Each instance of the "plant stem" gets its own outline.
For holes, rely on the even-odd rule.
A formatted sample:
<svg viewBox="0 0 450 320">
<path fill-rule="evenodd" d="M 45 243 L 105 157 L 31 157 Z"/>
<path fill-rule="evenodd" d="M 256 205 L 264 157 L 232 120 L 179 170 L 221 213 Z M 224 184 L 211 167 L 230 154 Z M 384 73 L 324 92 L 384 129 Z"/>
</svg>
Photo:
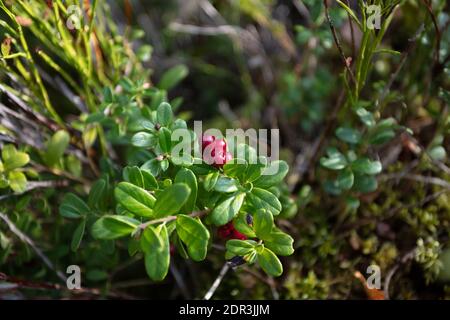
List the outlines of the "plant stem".
<svg viewBox="0 0 450 320">
<path fill-rule="evenodd" d="M 165 223 L 176 220 L 177 218 L 177 216 L 169 216 L 162 218 L 153 220 L 143 223 L 138 226 L 139 229 L 143 230 L 150 225 L 152 225 L 160 223 Z M 197 212 L 194 212 L 189 215 L 191 217 L 201 217 L 207 214 L 209 212 L 207 211 L 201 211 Z"/>
</svg>

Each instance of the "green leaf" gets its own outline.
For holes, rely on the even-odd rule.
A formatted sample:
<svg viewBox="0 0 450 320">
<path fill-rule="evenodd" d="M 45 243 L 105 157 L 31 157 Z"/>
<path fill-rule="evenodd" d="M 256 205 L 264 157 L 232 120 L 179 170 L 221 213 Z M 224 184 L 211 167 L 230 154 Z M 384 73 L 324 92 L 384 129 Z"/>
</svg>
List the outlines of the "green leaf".
<svg viewBox="0 0 450 320">
<path fill-rule="evenodd" d="M 176 227 L 177 233 L 182 242 L 186 245 L 190 257 L 195 261 L 200 261 L 205 259 L 210 235 L 206 227 L 202 224 L 200 220 L 184 215 L 178 215 L 176 222 Z"/>
<path fill-rule="evenodd" d="M 9 185 L 13 191 L 17 193 L 21 193 L 25 192 L 27 184 L 27 179 L 23 172 L 17 171 L 13 171 L 8 174 Z"/>
<path fill-rule="evenodd" d="M 147 148 L 154 147 L 156 144 L 157 140 L 155 136 L 153 134 L 145 132 L 138 132 L 133 136 L 131 141 L 133 146 Z"/>
<path fill-rule="evenodd" d="M 239 193 L 231 195 L 227 195 L 213 210 L 210 215 L 211 216 L 211 220 L 215 225 L 219 226 L 224 225 L 233 219 L 238 213 L 242 205 L 245 198 L 245 193 Z"/>
<path fill-rule="evenodd" d="M 339 5 L 345 10 L 346 10 L 348 14 L 358 26 L 360 29 L 361 30 L 363 29 L 361 25 L 361 23 L 358 18 L 354 12 L 351 8 L 341 1 L 340 0 L 336 0 Z"/>
<path fill-rule="evenodd" d="M 243 240 L 231 239 L 233 240 L 228 240 L 226 244 L 226 248 L 228 252 L 235 256 L 243 256 L 254 250 L 257 244 L 255 241 L 251 240 Z"/>
<path fill-rule="evenodd" d="M 243 181 L 250 182 L 252 182 L 256 180 L 261 176 L 263 171 L 265 167 L 265 164 L 261 163 L 256 163 L 254 164 L 248 164 L 245 175 L 244 176 Z"/>
<path fill-rule="evenodd" d="M 128 211 L 136 215 L 146 217 L 153 217 L 154 215 L 152 208 L 155 204 L 156 199 L 149 193 L 145 190 L 130 183 L 126 182 L 120 182 L 115 189 L 115 197 L 118 203 L 124 207 Z"/>
<path fill-rule="evenodd" d="M 75 253 L 78 249 L 81 243 L 82 239 L 84 235 L 86 224 L 86 219 L 82 219 L 75 231 L 72 237 L 71 246 L 71 250 Z"/>
<path fill-rule="evenodd" d="M 255 187 L 268 188 L 277 185 L 283 181 L 288 172 L 289 168 L 288 164 L 284 161 L 274 161 L 270 163 L 269 167 L 265 169 L 260 177 L 253 183 Z M 268 174 L 274 172 L 274 174 Z"/>
<path fill-rule="evenodd" d="M 158 88 L 164 90 L 169 90 L 174 87 L 187 76 L 189 72 L 187 67 L 184 65 L 178 65 L 174 67 L 173 67 L 164 73 L 158 85 Z"/>
<path fill-rule="evenodd" d="M 167 126 L 171 124 L 173 120 L 173 114 L 171 106 L 166 102 L 162 102 L 159 106 L 157 110 L 157 123 L 158 123 L 162 126 Z"/>
<path fill-rule="evenodd" d="M 326 180 L 323 185 L 323 187 L 327 193 L 331 194 L 336 196 L 341 194 L 342 193 L 342 189 L 339 187 L 338 182 L 337 180 Z"/>
<path fill-rule="evenodd" d="M 238 191 L 238 186 L 239 186 L 238 182 L 234 179 L 226 177 L 220 176 L 217 180 L 214 186 L 214 190 L 218 192 L 226 193 L 230 193 Z"/>
<path fill-rule="evenodd" d="M 136 54 L 140 61 L 145 62 L 149 60 L 150 60 L 153 49 L 152 46 L 148 45 L 143 45 L 137 50 Z"/>
<path fill-rule="evenodd" d="M 187 214 L 194 211 L 197 198 L 198 187 L 197 183 L 197 179 L 194 173 L 190 170 L 185 168 L 181 168 L 177 174 L 175 178 L 175 183 L 184 183 L 189 187 L 190 191 L 189 197 L 188 198 L 184 206 L 184 210 Z"/>
<path fill-rule="evenodd" d="M 351 163 L 351 167 L 353 171 L 357 173 L 371 175 L 375 175 L 381 172 L 382 170 L 382 166 L 381 162 L 377 161 L 371 161 L 370 159 L 363 157 L 365 158 L 360 158 Z"/>
<path fill-rule="evenodd" d="M 170 244 L 167 229 L 165 225 L 161 225 L 156 228 L 149 226 L 145 229 L 141 238 L 141 248 L 145 255 L 145 266 L 147 274 L 152 280 L 159 281 L 163 280 L 168 273 L 170 261 Z"/>
<path fill-rule="evenodd" d="M 320 164 L 324 167 L 333 170 L 340 170 L 344 169 L 347 165 L 347 161 L 344 155 L 337 151 L 331 154 L 330 153 L 328 157 L 322 157 L 320 160 Z"/>
<path fill-rule="evenodd" d="M 69 134 L 65 130 L 60 130 L 54 134 L 50 140 L 47 144 L 47 149 L 42 157 L 44 161 L 48 166 L 53 167 L 58 164 L 69 144 L 70 138 Z"/>
<path fill-rule="evenodd" d="M 283 268 L 281 263 L 278 258 L 270 249 L 266 248 L 263 248 L 265 249 L 261 252 L 257 254 L 257 259 L 259 264 L 264 271 L 268 274 L 276 277 L 281 275 L 283 271 Z"/>
<path fill-rule="evenodd" d="M 378 188 L 378 184 L 376 179 L 374 176 L 364 175 L 355 175 L 355 180 L 353 188 L 358 191 L 363 193 L 367 193 L 374 192 Z"/>
<path fill-rule="evenodd" d="M 132 218 L 126 216 L 116 215 L 107 215 L 102 217 L 93 224 L 91 231 L 93 237 L 97 239 L 107 240 L 111 240 L 125 236 L 131 234 L 139 225 L 139 221 Z"/>
<path fill-rule="evenodd" d="M 154 190 L 158 189 L 158 184 L 156 179 L 152 174 L 150 171 L 145 170 L 141 170 L 141 172 L 143 179 L 144 183 L 144 187 L 143 188 L 147 190 Z"/>
<path fill-rule="evenodd" d="M 213 189 L 219 178 L 220 174 L 217 170 L 206 175 L 203 184 L 206 191 L 210 191 Z"/>
<path fill-rule="evenodd" d="M 241 159 L 233 159 L 233 160 L 227 163 L 223 166 L 224 173 L 229 177 L 236 178 L 242 180 L 246 173 L 247 168 L 247 164 L 245 160 Z"/>
<path fill-rule="evenodd" d="M 238 216 L 233 220 L 233 224 L 236 230 L 250 238 L 254 238 L 257 236 L 256 235 L 251 225 L 248 224 L 247 217 L 248 213 L 242 212 L 238 214 Z"/>
<path fill-rule="evenodd" d="M 169 161 L 167 159 L 163 159 L 163 160 L 159 162 L 160 167 L 162 171 L 167 171 L 167 170 L 169 167 Z"/>
<path fill-rule="evenodd" d="M 86 215 L 90 212 L 90 209 L 84 201 L 73 193 L 67 193 L 64 197 L 62 203 L 59 208 L 59 211 L 62 216 L 68 218 L 79 218 Z"/>
<path fill-rule="evenodd" d="M 141 170 L 150 172 L 154 177 L 158 176 L 161 171 L 161 161 L 157 160 L 159 159 L 154 158 L 144 163 L 140 168 Z"/>
<path fill-rule="evenodd" d="M 155 217 L 160 218 L 175 214 L 179 212 L 188 199 L 191 191 L 187 184 L 181 183 L 175 183 L 169 187 L 159 194 L 155 204 L 154 209 Z"/>
<path fill-rule="evenodd" d="M 89 270 L 86 274 L 86 278 L 91 281 L 103 281 L 108 278 L 108 274 L 109 275 L 106 271 L 97 269 L 91 269 L 93 270 Z"/>
<path fill-rule="evenodd" d="M 159 143 L 160 148 L 163 153 L 170 153 L 172 147 L 171 136 L 171 131 L 168 129 L 164 127 L 162 127 L 159 131 L 158 135 Z"/>
<path fill-rule="evenodd" d="M 68 172 L 69 172 L 76 177 L 81 177 L 82 173 L 82 165 L 80 159 L 78 159 L 75 155 L 71 154 L 69 154 L 65 159 L 65 169 L 66 167 Z"/>
<path fill-rule="evenodd" d="M 269 212 L 265 210 L 257 210 L 253 217 L 253 226 L 256 234 L 259 239 L 266 239 L 270 234 L 274 225 L 274 222 L 273 215 Z"/>
<path fill-rule="evenodd" d="M 253 188 L 253 189 L 248 198 L 255 209 L 265 209 L 273 215 L 278 215 L 281 211 L 282 207 L 280 202 L 277 197 L 270 192 L 266 190 L 259 188 Z"/>
<path fill-rule="evenodd" d="M 391 140 L 395 137 L 395 131 L 393 130 L 387 129 L 389 130 L 378 131 L 372 134 L 368 140 L 369 143 L 373 145 L 380 145 L 385 143 Z"/>
<path fill-rule="evenodd" d="M 270 234 L 264 241 L 264 245 L 271 250 L 276 254 L 282 256 L 288 256 L 294 253 L 293 245 L 294 241 L 292 237 L 287 234 L 280 231 L 275 231 Z"/>
<path fill-rule="evenodd" d="M 347 190 L 351 189 L 352 185 L 353 187 L 354 180 L 354 176 L 352 170 L 349 168 L 347 168 L 339 172 L 337 179 L 337 184 L 340 189 Z"/>
<path fill-rule="evenodd" d="M 374 117 L 372 113 L 368 111 L 364 108 L 358 108 L 356 111 L 356 113 L 360 119 L 363 124 L 370 128 L 371 127 L 375 126 L 376 123 Z"/>
<path fill-rule="evenodd" d="M 95 207 L 100 208 L 98 209 L 102 208 L 105 203 L 106 193 L 107 192 L 106 187 L 107 185 L 105 180 L 104 179 L 100 179 L 93 184 L 89 193 L 88 203 L 90 207 L 94 208 Z"/>
<path fill-rule="evenodd" d="M 382 120 L 374 127 L 369 131 L 369 136 L 368 143 L 375 145 L 380 145 L 385 143 L 389 141 L 395 137 L 395 133 L 394 129 L 398 128 L 397 121 L 393 118 L 388 118 Z"/>
<path fill-rule="evenodd" d="M 359 143 L 361 139 L 361 135 L 357 130 L 350 128 L 339 127 L 336 131 L 336 135 L 339 139 L 343 141 L 351 144 L 355 144 Z"/>
<path fill-rule="evenodd" d="M 125 181 L 130 183 L 141 188 L 144 188 L 144 179 L 140 169 L 136 166 L 130 167 L 132 166 L 129 166 L 124 168 L 123 173 L 123 177 Z"/>
<path fill-rule="evenodd" d="M 16 169 L 25 166 L 30 160 L 29 155 L 23 152 L 18 152 L 14 145 L 8 144 L 3 146 L 2 153 L 2 158 L 4 162 L 4 170 L 7 171 Z"/>
</svg>

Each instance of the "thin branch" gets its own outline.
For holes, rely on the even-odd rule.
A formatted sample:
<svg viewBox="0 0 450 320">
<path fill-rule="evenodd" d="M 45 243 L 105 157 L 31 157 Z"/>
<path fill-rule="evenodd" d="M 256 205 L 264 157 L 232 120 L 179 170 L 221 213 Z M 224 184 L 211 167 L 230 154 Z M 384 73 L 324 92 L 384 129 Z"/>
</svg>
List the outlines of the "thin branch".
<svg viewBox="0 0 450 320">
<path fill-rule="evenodd" d="M 327 0 L 323 0 L 323 1 L 325 7 L 325 11 L 326 17 L 330 27 L 334 40 L 335 43 L 337 47 L 344 65 L 350 76 L 351 80 L 355 85 L 356 82 L 355 77 L 352 70 L 351 69 L 348 62 L 347 57 L 346 57 L 340 42 L 333 22 L 329 13 L 329 8 Z"/>
<path fill-rule="evenodd" d="M 212 36 L 223 35 L 238 35 L 242 30 L 238 27 L 231 26 L 227 25 L 216 26 L 212 27 L 206 26 L 200 26 L 184 24 L 181 24 L 177 22 L 173 22 L 169 25 L 169 29 L 176 32 L 185 33 L 196 35 Z"/>
<path fill-rule="evenodd" d="M 352 49 L 352 53 L 353 59 L 356 55 L 356 49 L 355 32 L 353 22 L 353 20 L 350 14 L 350 12 L 347 12 L 348 18 L 351 34 Z M 348 7 L 351 7 L 350 2 L 349 0 L 346 1 Z"/>
<path fill-rule="evenodd" d="M 0 212 L 0 219 L 4 221 L 12 233 L 13 233 L 23 242 L 29 245 L 33 250 L 36 254 L 43 262 L 48 268 L 55 272 L 59 279 L 65 283 L 67 279 L 65 275 L 59 270 L 56 267 L 50 260 L 34 242 L 32 239 L 31 239 L 20 230 L 16 226 L 9 218 L 6 214 Z"/>
<path fill-rule="evenodd" d="M 426 184 L 430 184 L 440 186 L 447 189 L 450 189 L 450 183 L 440 178 L 434 177 L 429 177 L 420 175 L 412 174 L 404 174 L 403 172 L 399 174 L 389 174 L 380 176 L 381 180 L 402 179 L 425 183 Z"/>
<path fill-rule="evenodd" d="M 150 225 L 152 225 L 160 223 L 165 223 L 176 220 L 177 218 L 177 216 L 169 216 L 162 218 L 153 220 L 143 223 L 138 226 L 139 229 L 143 230 L 146 228 Z M 201 211 L 197 212 L 194 212 L 189 215 L 191 217 L 201 217 L 207 214 L 209 212 L 207 211 Z"/>
<path fill-rule="evenodd" d="M 170 271 L 175 280 L 176 283 L 179 288 L 182 295 L 184 299 L 190 299 L 190 295 L 185 282 L 182 275 L 180 273 L 178 269 L 173 262 L 171 263 L 170 264 Z"/>
<path fill-rule="evenodd" d="M 18 193 L 14 193 L 0 196 L 0 201 L 14 196 L 19 196 L 36 189 L 52 188 L 61 187 L 65 187 L 69 186 L 70 182 L 67 180 L 57 180 L 53 181 L 31 181 L 27 183 L 27 186 L 24 192 Z"/>
<path fill-rule="evenodd" d="M 210 300 L 221 283 L 226 274 L 230 268 L 228 262 L 225 262 L 218 276 L 215 280 L 210 288 L 207 292 L 204 297 L 204 300 Z"/>
<path fill-rule="evenodd" d="M 430 15 L 435 29 L 436 35 L 436 44 L 435 61 L 435 65 L 439 64 L 440 53 L 441 43 L 441 33 L 438 24 L 437 19 L 433 11 L 432 4 L 430 1 L 422 0 L 423 5 L 424 4 L 428 11 Z"/>
<path fill-rule="evenodd" d="M 390 283 L 394 275 L 401 265 L 405 264 L 408 261 L 414 258 L 415 253 L 416 251 L 416 247 L 408 252 L 401 258 L 399 262 L 395 264 L 395 266 L 391 269 L 389 271 L 386 276 L 386 278 L 384 284 L 384 298 L 389 301 L 389 291 Z"/>
</svg>

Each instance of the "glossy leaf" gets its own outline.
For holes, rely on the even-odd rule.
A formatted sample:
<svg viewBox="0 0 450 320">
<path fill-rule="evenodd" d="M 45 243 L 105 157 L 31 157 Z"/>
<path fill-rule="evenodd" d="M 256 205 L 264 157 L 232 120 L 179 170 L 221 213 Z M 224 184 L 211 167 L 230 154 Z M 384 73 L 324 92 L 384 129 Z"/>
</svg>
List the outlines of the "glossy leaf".
<svg viewBox="0 0 450 320">
<path fill-rule="evenodd" d="M 156 218 L 160 218 L 178 213 L 186 202 L 188 201 L 189 197 L 191 191 L 187 184 L 183 183 L 175 183 L 160 193 L 157 198 L 156 202 L 154 206 L 154 214 Z"/>
<path fill-rule="evenodd" d="M 280 202 L 276 196 L 270 192 L 266 190 L 259 188 L 253 188 L 253 189 L 248 198 L 251 203 L 255 209 L 263 209 L 269 211 L 273 215 L 278 215 L 281 211 L 282 207 Z"/>
<path fill-rule="evenodd" d="M 97 239 L 110 240 L 122 237 L 130 234 L 139 226 L 139 221 L 132 218 L 126 216 L 116 215 L 107 215 L 102 217 L 93 224 L 91 231 L 93 237 Z"/>
<path fill-rule="evenodd" d="M 76 195 L 72 193 L 69 193 L 65 195 L 59 208 L 59 211 L 62 216 L 68 218 L 79 218 L 89 213 L 90 209 L 84 201 Z"/>
<path fill-rule="evenodd" d="M 180 169 L 175 178 L 175 183 L 182 183 L 186 184 L 189 188 L 190 189 L 190 193 L 188 198 L 184 206 L 184 211 L 185 213 L 189 213 L 194 211 L 197 198 L 198 187 L 197 183 L 197 179 L 193 172 L 190 170 L 185 168 L 181 168 L 183 169 Z"/>
<path fill-rule="evenodd" d="M 146 217 L 153 217 L 154 215 L 152 209 L 154 205 L 156 200 L 152 195 L 145 190 L 130 183 L 126 182 L 120 182 L 115 189 L 115 197 L 118 203 L 122 205 L 126 209 L 130 212 L 136 215 Z"/>
<path fill-rule="evenodd" d="M 265 249 L 261 252 L 257 254 L 257 259 L 258 263 L 265 272 L 270 275 L 273 276 L 277 277 L 281 275 L 283 271 L 283 268 L 281 263 L 277 256 L 269 249 L 267 248 L 263 248 Z"/>
<path fill-rule="evenodd" d="M 141 238 L 141 249 L 143 250 L 145 257 L 145 266 L 147 274 L 152 280 L 159 281 L 163 280 L 168 273 L 170 261 L 170 244 L 167 229 L 165 225 L 162 225 L 156 228 L 152 226 L 147 227 L 144 231 Z"/>
<path fill-rule="evenodd" d="M 210 214 L 211 220 L 215 225 L 219 226 L 224 225 L 233 219 L 238 213 L 243 203 L 245 197 L 245 193 L 236 193 L 238 194 L 227 195 L 214 209 Z"/>
<path fill-rule="evenodd" d="M 256 211 L 253 217 L 253 226 L 256 234 L 259 239 L 266 239 L 270 234 L 274 225 L 274 221 L 273 216 L 269 211 L 264 210 L 260 210 Z"/>
<path fill-rule="evenodd" d="M 195 261 L 199 261 L 204 260 L 206 256 L 209 238 L 210 237 L 209 232 L 199 219 L 193 218 L 186 215 L 178 215 L 176 222 L 176 227 L 177 233 L 182 242 L 186 245 L 189 256 Z"/>
<path fill-rule="evenodd" d="M 271 162 L 269 166 L 264 170 L 262 174 L 258 179 L 253 182 L 254 186 L 262 188 L 268 188 L 277 185 L 283 181 L 288 172 L 289 168 L 287 162 L 280 160 L 282 161 L 275 161 Z"/>
</svg>

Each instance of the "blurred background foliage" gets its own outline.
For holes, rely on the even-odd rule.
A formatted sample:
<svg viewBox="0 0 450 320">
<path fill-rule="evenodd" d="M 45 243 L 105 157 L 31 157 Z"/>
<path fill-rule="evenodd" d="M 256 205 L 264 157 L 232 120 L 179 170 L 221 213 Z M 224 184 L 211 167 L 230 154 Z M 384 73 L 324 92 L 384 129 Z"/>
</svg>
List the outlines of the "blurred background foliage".
<svg viewBox="0 0 450 320">
<path fill-rule="evenodd" d="M 286 270 L 281 278 L 273 279 L 256 270 L 244 267 L 227 274 L 214 298 L 272 299 L 374 299 L 381 296 L 401 299 L 450 298 L 450 194 L 450 170 L 448 166 L 450 85 L 450 19 L 448 2 L 444 0 L 367 1 L 367 4 L 399 5 L 377 51 L 369 62 L 370 73 L 357 94 L 357 101 L 342 103 L 351 85 L 328 22 L 323 1 L 314 0 L 188 0 L 83 1 L 84 18 L 81 22 L 84 32 L 69 31 L 52 20 L 56 14 L 70 18 L 70 12 L 59 11 L 75 1 L 3 1 L 20 20 L 11 28 L 6 11 L 2 10 L 0 33 L 2 39 L 0 125 L 1 139 L 4 145 L 14 143 L 30 156 L 30 161 L 24 172 L 29 182 L 26 195 L 2 194 L 0 207 L 23 233 L 35 240 L 56 266 L 64 270 L 69 263 L 82 265 L 84 287 L 100 289 L 80 292 L 78 297 L 147 298 L 197 298 L 203 295 L 215 279 L 224 261 L 220 243 L 204 264 L 198 264 L 175 257 L 169 277 L 160 285 L 147 280 L 142 265 L 108 242 L 82 244 L 82 249 L 71 253 L 70 246 L 75 227 L 57 215 L 57 205 L 61 200 L 60 188 L 71 188 L 84 193 L 99 171 L 112 171 L 145 155 L 126 152 L 126 137 L 132 117 L 132 101 L 171 101 L 179 116 L 187 121 L 204 120 L 204 127 L 227 128 L 280 128 L 282 148 L 280 156 L 292 166 L 282 201 L 295 204 L 297 209 L 284 212 L 283 228 L 295 237 L 296 253 L 282 261 Z M 4 224 L 0 224 L 0 270 L 6 281 L 0 291 L 4 297 L 65 296 L 70 294 L 43 285 L 57 280 L 51 270 L 38 259 L 30 246 L 23 244 Z M 319 161 L 328 146 L 337 147 L 347 155 L 350 150 L 359 156 L 366 155 L 382 164 L 383 172 L 376 177 L 374 188 L 335 192 L 323 184 L 337 176 L 320 166 Z M 329 13 L 348 64 L 352 69 L 362 46 L 363 35 L 349 15 L 336 1 L 328 1 Z M 368 119 L 354 112 L 355 108 L 365 108 L 376 122 L 393 118 L 388 139 L 379 144 L 358 147 L 334 134 L 337 128 L 352 126 L 364 134 L 368 132 L 358 119 Z M 367 268 L 372 263 L 380 266 L 384 293 L 366 288 Z M 99 125 L 93 120 L 108 108 L 112 118 Z M 111 101 L 105 87 L 112 88 L 122 101 Z M 341 1 L 351 7 L 359 18 L 358 1 Z M 70 138 L 54 134 L 62 128 L 70 132 Z M 62 157 L 51 158 L 61 147 L 65 144 Z M 7 57 L 19 52 L 27 58 Z M 30 117 L 32 124 L 25 122 L 22 117 Z M 90 20 L 94 8 L 96 13 L 95 20 Z M 43 182 L 54 181 L 42 189 Z"/>
</svg>

